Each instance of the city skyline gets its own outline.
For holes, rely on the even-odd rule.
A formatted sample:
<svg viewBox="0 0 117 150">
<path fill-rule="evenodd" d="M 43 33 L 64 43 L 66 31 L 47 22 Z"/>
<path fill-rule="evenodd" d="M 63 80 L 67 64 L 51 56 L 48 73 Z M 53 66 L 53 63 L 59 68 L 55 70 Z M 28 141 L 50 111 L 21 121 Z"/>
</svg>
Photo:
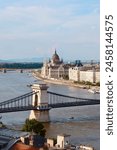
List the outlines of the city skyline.
<svg viewBox="0 0 117 150">
<path fill-rule="evenodd" d="M 33 1 L 29 0 L 20 0 L 20 2 L 16 2 L 15 0 L 7 0 L 1 1 L 0 12 L 0 23 L 1 21 L 0 28 L 0 51 L 1 55 L 0 59 L 15 59 L 19 58 L 20 59 L 24 58 L 41 57 L 46 58 L 51 57 L 54 52 L 55 48 L 57 49 L 57 53 L 63 58 L 69 60 L 81 59 L 82 60 L 99 60 L 99 33 L 99 4 L 98 0 L 66 0 L 44 0 L 46 1 L 40 0 L 39 2 L 36 0 Z"/>
</svg>

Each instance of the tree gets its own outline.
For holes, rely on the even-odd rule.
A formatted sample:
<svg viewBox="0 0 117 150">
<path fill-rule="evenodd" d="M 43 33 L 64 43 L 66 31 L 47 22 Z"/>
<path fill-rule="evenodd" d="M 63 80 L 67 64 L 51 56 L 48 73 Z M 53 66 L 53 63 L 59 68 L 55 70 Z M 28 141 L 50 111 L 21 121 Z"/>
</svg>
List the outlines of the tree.
<svg viewBox="0 0 117 150">
<path fill-rule="evenodd" d="M 25 123 L 22 129 L 24 131 L 29 132 L 33 132 L 37 134 L 39 134 L 39 135 L 44 137 L 46 132 L 45 128 L 44 130 L 44 125 L 35 119 L 30 119 L 32 120 L 26 119 Z"/>
</svg>

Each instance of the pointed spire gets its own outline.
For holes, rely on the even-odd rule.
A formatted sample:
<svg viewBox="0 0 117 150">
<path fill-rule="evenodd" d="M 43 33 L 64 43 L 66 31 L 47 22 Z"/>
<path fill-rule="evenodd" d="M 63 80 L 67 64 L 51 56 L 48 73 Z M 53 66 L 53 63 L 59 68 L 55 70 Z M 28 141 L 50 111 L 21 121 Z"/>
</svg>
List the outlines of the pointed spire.
<svg viewBox="0 0 117 150">
<path fill-rule="evenodd" d="M 55 47 L 55 54 L 57 54 L 56 49 Z"/>
</svg>

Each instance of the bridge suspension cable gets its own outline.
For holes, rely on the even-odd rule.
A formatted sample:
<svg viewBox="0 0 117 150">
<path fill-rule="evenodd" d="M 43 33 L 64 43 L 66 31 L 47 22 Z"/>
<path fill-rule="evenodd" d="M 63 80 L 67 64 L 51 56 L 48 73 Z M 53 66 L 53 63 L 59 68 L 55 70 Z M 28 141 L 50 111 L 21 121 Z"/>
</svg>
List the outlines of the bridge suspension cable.
<svg viewBox="0 0 117 150">
<path fill-rule="evenodd" d="M 98 99 L 83 98 L 81 98 L 65 95 L 56 93 L 48 91 L 48 93 L 47 91 L 49 99 L 48 103 L 50 107 L 54 108 L 65 107 L 78 106 L 87 105 L 91 105 L 100 104 L 100 100 Z"/>
<path fill-rule="evenodd" d="M 21 96 L 8 100 L 5 101 L 0 103 L 0 113 L 5 112 L 3 111 L 7 112 L 11 112 L 17 110 L 17 111 L 21 111 L 25 109 L 26 110 L 34 109 L 32 108 L 35 106 L 32 106 L 32 96 L 38 92 L 32 92 L 34 91 L 27 93 Z"/>
</svg>

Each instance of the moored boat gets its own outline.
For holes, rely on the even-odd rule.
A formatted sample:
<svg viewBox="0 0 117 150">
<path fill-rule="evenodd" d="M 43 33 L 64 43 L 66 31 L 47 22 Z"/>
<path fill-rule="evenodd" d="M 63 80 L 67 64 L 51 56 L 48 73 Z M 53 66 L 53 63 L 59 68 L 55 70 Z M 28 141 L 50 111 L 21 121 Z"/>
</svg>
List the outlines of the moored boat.
<svg viewBox="0 0 117 150">
<path fill-rule="evenodd" d="M 100 91 L 95 89 L 89 89 L 88 91 L 94 94 L 100 94 Z"/>
</svg>

